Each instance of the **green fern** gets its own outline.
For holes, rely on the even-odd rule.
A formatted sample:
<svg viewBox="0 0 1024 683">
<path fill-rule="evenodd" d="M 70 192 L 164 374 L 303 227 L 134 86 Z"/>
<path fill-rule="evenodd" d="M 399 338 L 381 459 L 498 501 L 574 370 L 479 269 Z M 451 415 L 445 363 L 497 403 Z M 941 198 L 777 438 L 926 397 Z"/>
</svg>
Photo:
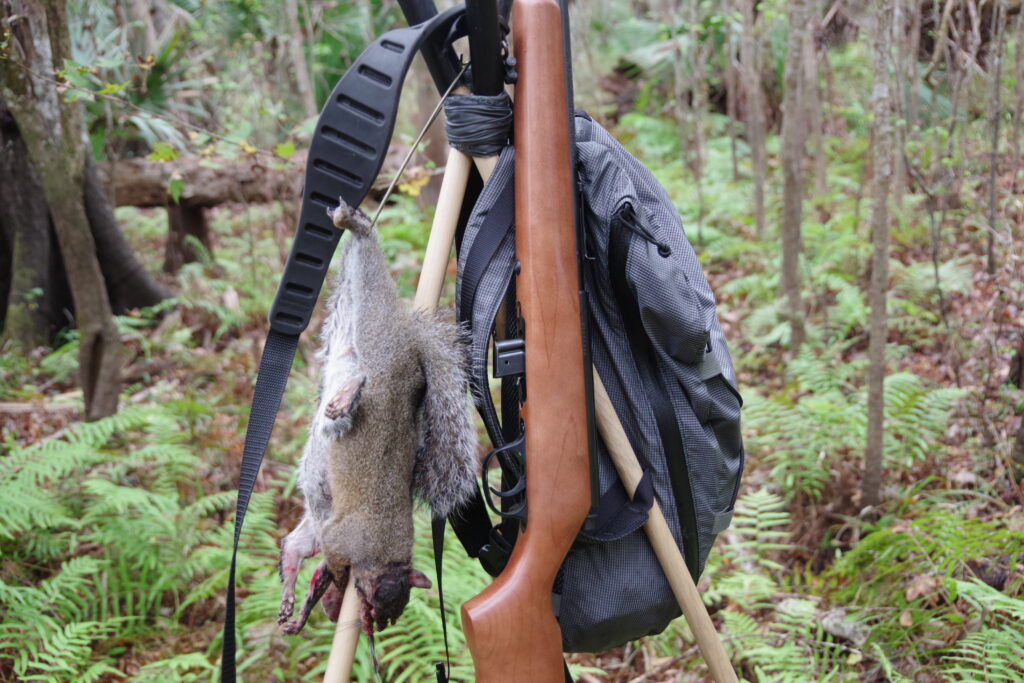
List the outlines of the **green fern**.
<svg viewBox="0 0 1024 683">
<path fill-rule="evenodd" d="M 886 440 L 885 454 L 888 462 L 906 467 L 931 455 L 944 437 L 953 407 L 966 393 L 959 388 L 927 388 L 922 379 L 910 373 L 897 373 L 887 377 L 885 382 Z"/>
<path fill-rule="evenodd" d="M 786 570 L 773 558 L 780 551 L 792 547 L 787 543 L 789 520 L 785 499 L 762 488 L 741 497 L 737 503 L 732 533 L 735 538 L 718 544 L 722 562 L 713 568 L 710 587 L 704 594 L 705 603 L 729 603 L 741 611 L 723 610 L 724 636 L 732 658 L 754 674 L 756 681 L 853 681 L 856 676 L 847 662 L 847 650 L 820 627 L 819 599 L 811 596 L 799 597 L 784 589 L 782 583 Z M 720 570 L 720 566 L 729 566 L 729 571 Z"/>
<path fill-rule="evenodd" d="M 767 399 L 749 391 L 744 409 L 745 433 L 748 452 L 755 456 L 760 453 L 771 467 L 771 480 L 780 484 L 791 497 L 803 493 L 814 499 L 821 497 L 827 482 L 832 461 L 862 452 L 866 437 L 866 397 L 862 382 L 863 363 L 844 363 L 839 348 L 821 350 L 805 347 L 790 364 L 787 375 L 790 382 L 785 393 Z M 930 456 L 943 441 L 953 409 L 966 393 L 956 388 L 928 386 L 918 375 L 897 372 L 886 379 L 885 390 L 886 440 L 886 466 L 905 469 Z"/>
<path fill-rule="evenodd" d="M 962 502 L 953 506 L 933 502 L 931 511 L 922 517 L 877 529 L 861 540 L 859 544 L 839 558 L 828 574 L 839 585 L 834 597 L 837 602 L 858 607 L 858 616 L 871 631 L 870 642 L 879 644 L 890 657 L 924 662 L 942 651 L 938 645 L 958 635 L 965 618 L 950 612 L 943 604 L 960 599 L 964 611 L 984 617 L 994 630 L 1016 626 L 1024 614 L 1024 604 L 1018 595 L 1001 593 L 975 581 L 963 580 L 974 575 L 970 563 L 980 559 L 1001 562 L 1024 553 L 1024 533 L 1008 529 L 1003 522 L 964 518 L 955 512 L 963 506 Z M 973 639 L 952 654 L 961 667 L 968 666 L 976 649 Z M 1020 585 L 1007 588 L 1019 593 Z M 911 625 L 902 622 L 909 617 Z"/>
<path fill-rule="evenodd" d="M 187 653 L 166 658 L 147 664 L 140 669 L 131 679 L 136 683 L 159 683 L 170 680 L 185 683 L 208 680 L 217 669 L 209 660 L 207 656 L 201 653 Z"/>
<path fill-rule="evenodd" d="M 948 680 L 1019 681 L 1024 677 L 1024 600 L 999 591 L 975 579 L 967 581 L 952 580 L 953 593 L 972 607 L 982 624 L 979 631 L 965 635 L 942 660 L 950 666 L 944 672 Z"/>
<path fill-rule="evenodd" d="M 0 660 L 8 660 L 19 680 L 95 680 L 114 673 L 113 640 L 180 628 L 166 616 L 183 614 L 183 588 L 213 572 L 202 551 L 217 542 L 220 568 L 228 537 L 209 515 L 230 508 L 234 494 L 220 492 L 205 496 L 194 480 L 200 462 L 186 445 L 188 424 L 174 403 L 146 407 L 130 406 L 111 418 L 70 426 L 61 439 L 12 450 L 0 460 L 0 551 L 13 561 L 0 587 Z M 264 493 L 254 501 L 256 536 L 247 536 L 242 548 L 246 559 L 263 542 L 271 559 L 275 553 L 276 527 L 266 521 L 271 512 Z M 124 446 L 133 441 L 147 444 L 134 448 Z M 54 565 L 58 557 L 72 558 Z"/>
</svg>

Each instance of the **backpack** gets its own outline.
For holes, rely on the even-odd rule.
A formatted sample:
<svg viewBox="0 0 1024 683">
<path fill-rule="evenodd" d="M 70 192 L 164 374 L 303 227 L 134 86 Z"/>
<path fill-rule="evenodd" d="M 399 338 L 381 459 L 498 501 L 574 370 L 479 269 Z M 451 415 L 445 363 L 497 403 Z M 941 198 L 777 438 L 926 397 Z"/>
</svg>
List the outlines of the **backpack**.
<svg viewBox="0 0 1024 683">
<path fill-rule="evenodd" d="M 695 582 L 717 535 L 729 526 L 745 459 L 739 425 L 741 401 L 729 352 L 716 314 L 713 295 L 669 196 L 649 171 L 596 122 L 578 111 L 575 120 L 580 216 L 584 223 L 584 281 L 588 294 L 590 355 L 646 475 L 630 501 L 602 442 L 597 444 L 600 491 L 595 520 L 578 535 L 558 574 L 552 597 L 566 652 L 599 652 L 663 630 L 681 612 L 642 528 L 652 501 L 657 498 Z M 516 518 L 515 494 L 523 466 L 517 411 L 519 386 L 512 377 L 522 362 L 522 346 L 504 338 L 491 347 L 502 303 L 514 300 L 515 251 L 513 174 L 514 150 L 505 147 L 468 220 L 459 245 L 456 296 L 456 317 L 469 327 L 471 342 L 471 381 L 475 403 L 494 446 L 508 490 L 502 494 L 506 516 Z M 501 421 L 490 391 L 489 358 L 503 381 Z M 515 331 L 514 315 L 506 305 L 507 330 Z"/>
</svg>

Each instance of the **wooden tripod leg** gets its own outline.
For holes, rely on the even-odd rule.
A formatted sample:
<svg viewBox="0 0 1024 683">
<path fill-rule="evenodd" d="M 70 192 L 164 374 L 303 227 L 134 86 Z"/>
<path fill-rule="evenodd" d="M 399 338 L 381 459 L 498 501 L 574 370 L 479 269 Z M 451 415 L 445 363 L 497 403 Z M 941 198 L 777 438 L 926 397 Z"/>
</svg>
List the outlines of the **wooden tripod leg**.
<svg viewBox="0 0 1024 683">
<path fill-rule="evenodd" d="M 414 308 L 423 311 L 431 311 L 436 307 L 439 300 L 453 241 L 471 167 L 471 158 L 454 148 L 449 148 L 449 153 L 442 181 L 435 213 L 428 240 L 414 302 Z"/>
<path fill-rule="evenodd" d="M 650 511 L 644 529 L 701 651 L 716 683 L 736 683 L 737 677 L 683 559 L 659 506 L 655 501 Z M 612 460 L 628 494 L 632 496 L 643 474 L 641 467 L 626 435 L 598 373 L 594 369 L 595 408 L 599 431 L 608 449 Z"/>
<path fill-rule="evenodd" d="M 351 671 L 359 636 L 359 599 L 355 586 L 355 571 L 349 571 L 349 577 L 342 600 L 341 607 L 324 677 L 324 683 L 348 683 L 351 677 Z"/>
<path fill-rule="evenodd" d="M 497 162 L 497 157 L 473 158 L 454 148 L 450 148 L 434 217 L 429 236 L 414 302 L 415 309 L 427 312 L 433 311 L 437 307 L 452 247 L 471 166 L 474 161 L 484 181 L 488 180 Z"/>
</svg>

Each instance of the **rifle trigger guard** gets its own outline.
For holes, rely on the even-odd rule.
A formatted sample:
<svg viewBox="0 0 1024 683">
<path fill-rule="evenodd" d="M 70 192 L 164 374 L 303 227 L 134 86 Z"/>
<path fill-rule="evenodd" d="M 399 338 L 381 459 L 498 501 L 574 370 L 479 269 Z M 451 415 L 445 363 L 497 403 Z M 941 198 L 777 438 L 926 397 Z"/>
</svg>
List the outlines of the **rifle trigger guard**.
<svg viewBox="0 0 1024 683">
<path fill-rule="evenodd" d="M 521 496 L 525 491 L 526 486 L 525 473 L 525 460 L 520 450 L 525 441 L 525 433 L 521 433 L 518 438 L 489 452 L 483 462 L 482 468 L 486 493 L 484 500 L 492 512 L 504 518 L 513 518 L 525 522 L 527 505 L 525 499 L 504 510 L 499 509 L 492 501 L 490 494 L 496 495 L 505 501 Z M 487 481 L 487 473 L 490 467 L 491 460 L 501 453 L 508 453 L 514 460 L 520 473 L 514 485 L 508 491 L 500 491 L 491 486 Z M 504 466 L 502 472 L 508 472 Z"/>
</svg>

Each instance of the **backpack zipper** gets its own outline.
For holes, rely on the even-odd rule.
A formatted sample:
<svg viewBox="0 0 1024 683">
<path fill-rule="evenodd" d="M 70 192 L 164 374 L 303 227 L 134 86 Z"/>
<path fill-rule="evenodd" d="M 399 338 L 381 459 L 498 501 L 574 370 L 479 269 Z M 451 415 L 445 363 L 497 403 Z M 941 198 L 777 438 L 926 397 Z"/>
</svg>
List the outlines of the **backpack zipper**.
<svg viewBox="0 0 1024 683">
<path fill-rule="evenodd" d="M 687 567 L 695 583 L 699 576 L 698 561 L 699 543 L 697 531 L 696 515 L 683 442 L 661 373 L 657 371 L 657 359 L 653 348 L 644 330 L 638 305 L 629 288 L 626 272 L 630 243 L 630 233 L 639 234 L 624 217 L 626 213 L 632 214 L 632 206 L 627 202 L 614 213 L 611 220 L 608 252 L 610 281 L 645 396 L 652 408 L 665 455 L 683 538 L 683 550 Z"/>
<path fill-rule="evenodd" d="M 626 201 L 616 211 L 614 216 L 618 218 L 620 222 L 637 235 L 649 243 L 657 247 L 659 255 L 664 258 L 670 256 L 672 252 L 670 246 L 666 243 L 660 240 L 637 219 L 635 211 L 631 203 Z"/>
</svg>

